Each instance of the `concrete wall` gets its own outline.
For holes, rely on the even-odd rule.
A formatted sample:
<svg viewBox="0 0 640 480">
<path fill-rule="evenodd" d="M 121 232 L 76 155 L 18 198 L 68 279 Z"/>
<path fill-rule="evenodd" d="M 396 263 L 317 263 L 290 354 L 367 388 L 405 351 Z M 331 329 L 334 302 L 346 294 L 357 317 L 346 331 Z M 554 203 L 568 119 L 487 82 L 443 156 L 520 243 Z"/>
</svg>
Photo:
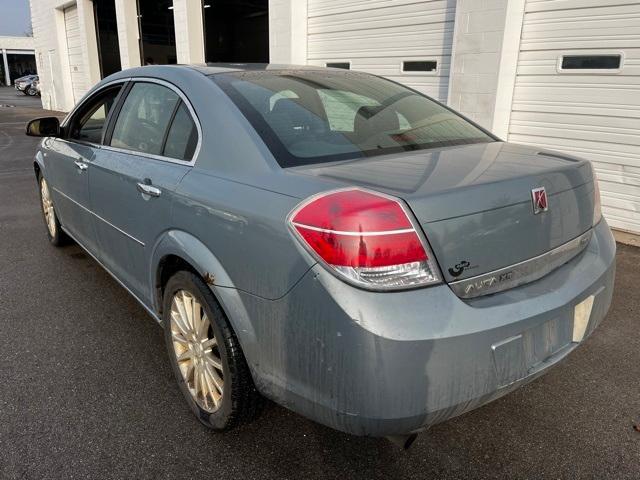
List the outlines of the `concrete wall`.
<svg viewBox="0 0 640 480">
<path fill-rule="evenodd" d="M 0 36 L 0 49 L 5 49 L 22 50 L 33 51 L 34 49 L 35 42 L 33 37 L 19 36 Z"/>
<path fill-rule="evenodd" d="M 449 87 L 448 104 L 484 127 L 505 138 L 508 132 L 509 116 L 515 78 L 525 0 L 458 0 L 455 23 L 452 67 Z"/>
</svg>

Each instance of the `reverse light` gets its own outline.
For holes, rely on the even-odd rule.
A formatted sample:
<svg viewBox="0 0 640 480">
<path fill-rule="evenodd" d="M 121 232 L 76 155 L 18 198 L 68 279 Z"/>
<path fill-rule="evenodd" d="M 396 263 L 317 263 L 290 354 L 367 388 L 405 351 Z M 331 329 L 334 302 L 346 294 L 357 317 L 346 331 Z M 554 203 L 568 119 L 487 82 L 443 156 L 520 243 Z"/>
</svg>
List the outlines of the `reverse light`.
<svg viewBox="0 0 640 480">
<path fill-rule="evenodd" d="M 289 216 L 289 224 L 299 240 L 325 265 L 346 281 L 365 288 L 382 290 L 406 288 L 434 284 L 441 281 L 439 272 L 428 245 L 418 232 L 409 213 L 398 199 L 375 192 L 357 188 L 332 191 L 312 197 L 294 209 Z"/>
<path fill-rule="evenodd" d="M 597 225 L 601 221 L 602 217 L 601 202 L 601 198 L 598 179 L 595 171 L 593 171 L 594 193 L 594 203 L 593 222 L 593 226 Z"/>
</svg>

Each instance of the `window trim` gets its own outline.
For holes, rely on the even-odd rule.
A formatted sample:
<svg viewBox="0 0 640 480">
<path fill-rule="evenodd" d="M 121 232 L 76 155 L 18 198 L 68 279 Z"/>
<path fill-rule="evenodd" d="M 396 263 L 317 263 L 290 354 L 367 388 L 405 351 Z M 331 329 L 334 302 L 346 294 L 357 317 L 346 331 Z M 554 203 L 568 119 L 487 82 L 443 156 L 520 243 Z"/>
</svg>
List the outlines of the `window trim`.
<svg viewBox="0 0 640 480">
<path fill-rule="evenodd" d="M 433 57 L 425 57 L 427 58 L 413 59 L 404 59 L 400 60 L 399 68 L 402 75 L 421 76 L 435 76 L 439 75 L 441 66 L 441 62 L 437 58 Z M 405 62 L 436 62 L 436 67 L 434 70 L 426 71 L 419 71 L 405 70 Z"/>
<path fill-rule="evenodd" d="M 128 78 L 124 79 L 120 79 L 109 82 L 99 88 L 85 99 L 81 100 L 69 113 L 62 122 L 61 126 L 65 136 L 57 139 L 72 143 L 88 146 L 95 148 L 102 148 L 106 133 L 108 132 L 112 116 L 119 106 L 123 93 L 127 87 Z M 84 107 L 92 102 L 98 97 L 102 95 L 107 90 L 120 83 L 124 84 L 120 89 L 114 101 L 113 107 L 105 119 L 105 128 L 101 138 L 101 143 L 95 143 L 68 137 L 68 129 L 71 124 Z"/>
<path fill-rule="evenodd" d="M 119 83 L 124 84 L 120 91 L 112 109 L 106 120 L 106 127 L 101 144 L 90 143 L 68 138 L 58 138 L 61 140 L 115 152 L 132 154 L 170 163 L 193 167 L 196 162 L 202 146 L 203 139 L 202 128 L 198 117 L 191 103 L 187 97 L 178 87 L 171 83 L 156 77 L 128 77 L 114 80 L 102 85 L 88 96 L 80 101 L 63 120 L 62 126 L 65 131 L 71 121 L 82 107 L 109 88 Z M 191 161 L 177 159 L 160 155 L 150 154 L 103 144 L 109 140 L 122 105 L 130 90 L 136 82 L 156 83 L 171 89 L 177 94 L 188 110 L 196 127 L 198 139 Z M 167 132 L 171 125 L 171 121 L 167 127 Z"/>
<path fill-rule="evenodd" d="M 172 90 L 178 95 L 180 100 L 184 103 L 188 110 L 196 127 L 198 138 L 192 159 L 188 161 L 169 157 L 162 155 L 151 154 L 108 145 L 102 145 L 101 148 L 110 151 L 126 153 L 175 164 L 194 167 L 202 146 L 202 128 L 198 117 L 190 102 L 184 93 L 176 86 L 169 82 L 155 78 L 149 77 L 130 77 L 130 85 L 127 90 L 127 96 L 123 96 L 117 108 L 118 114 L 128 95 L 135 83 L 155 83 L 166 87 Z M 118 117 L 114 115 L 110 120 L 109 129 L 109 136 L 108 140 L 110 141 L 112 132 Z M 164 133 L 165 137 L 172 124 L 170 120 Z M 176 103 L 180 105 L 180 101 Z"/>
<path fill-rule="evenodd" d="M 574 51 L 565 51 L 560 53 L 557 58 L 556 65 L 556 69 L 559 74 L 565 74 L 582 75 L 587 74 L 606 75 L 617 74 L 621 73 L 624 66 L 625 59 L 625 55 L 623 51 L 593 51 L 578 50 Z M 601 56 L 620 56 L 620 63 L 618 68 L 612 69 L 562 69 L 563 58 L 571 56 L 588 56 L 592 57 Z"/>
</svg>

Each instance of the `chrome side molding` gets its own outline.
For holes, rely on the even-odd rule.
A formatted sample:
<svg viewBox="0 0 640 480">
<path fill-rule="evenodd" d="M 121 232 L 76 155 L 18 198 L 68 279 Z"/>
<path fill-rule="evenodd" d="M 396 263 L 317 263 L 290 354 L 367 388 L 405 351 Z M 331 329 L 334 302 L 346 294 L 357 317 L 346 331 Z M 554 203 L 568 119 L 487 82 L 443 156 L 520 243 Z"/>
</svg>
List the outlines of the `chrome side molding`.
<svg viewBox="0 0 640 480">
<path fill-rule="evenodd" d="M 460 298 L 467 299 L 495 293 L 516 287 L 539 279 L 566 263 L 584 250 L 589 243 L 594 231 L 590 230 L 562 245 L 543 254 L 513 265 L 466 279 L 450 282 L 449 285 L 455 294 Z"/>
</svg>

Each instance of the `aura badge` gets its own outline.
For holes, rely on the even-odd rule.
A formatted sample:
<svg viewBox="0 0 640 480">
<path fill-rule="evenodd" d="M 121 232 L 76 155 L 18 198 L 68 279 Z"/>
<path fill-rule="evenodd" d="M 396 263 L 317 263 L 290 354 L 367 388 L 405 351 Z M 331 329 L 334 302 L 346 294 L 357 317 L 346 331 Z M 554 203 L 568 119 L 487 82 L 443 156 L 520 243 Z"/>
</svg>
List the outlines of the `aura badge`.
<svg viewBox="0 0 640 480">
<path fill-rule="evenodd" d="M 540 187 L 532 190 L 533 213 L 537 215 L 548 210 L 548 200 L 545 188 L 544 187 Z"/>
</svg>

